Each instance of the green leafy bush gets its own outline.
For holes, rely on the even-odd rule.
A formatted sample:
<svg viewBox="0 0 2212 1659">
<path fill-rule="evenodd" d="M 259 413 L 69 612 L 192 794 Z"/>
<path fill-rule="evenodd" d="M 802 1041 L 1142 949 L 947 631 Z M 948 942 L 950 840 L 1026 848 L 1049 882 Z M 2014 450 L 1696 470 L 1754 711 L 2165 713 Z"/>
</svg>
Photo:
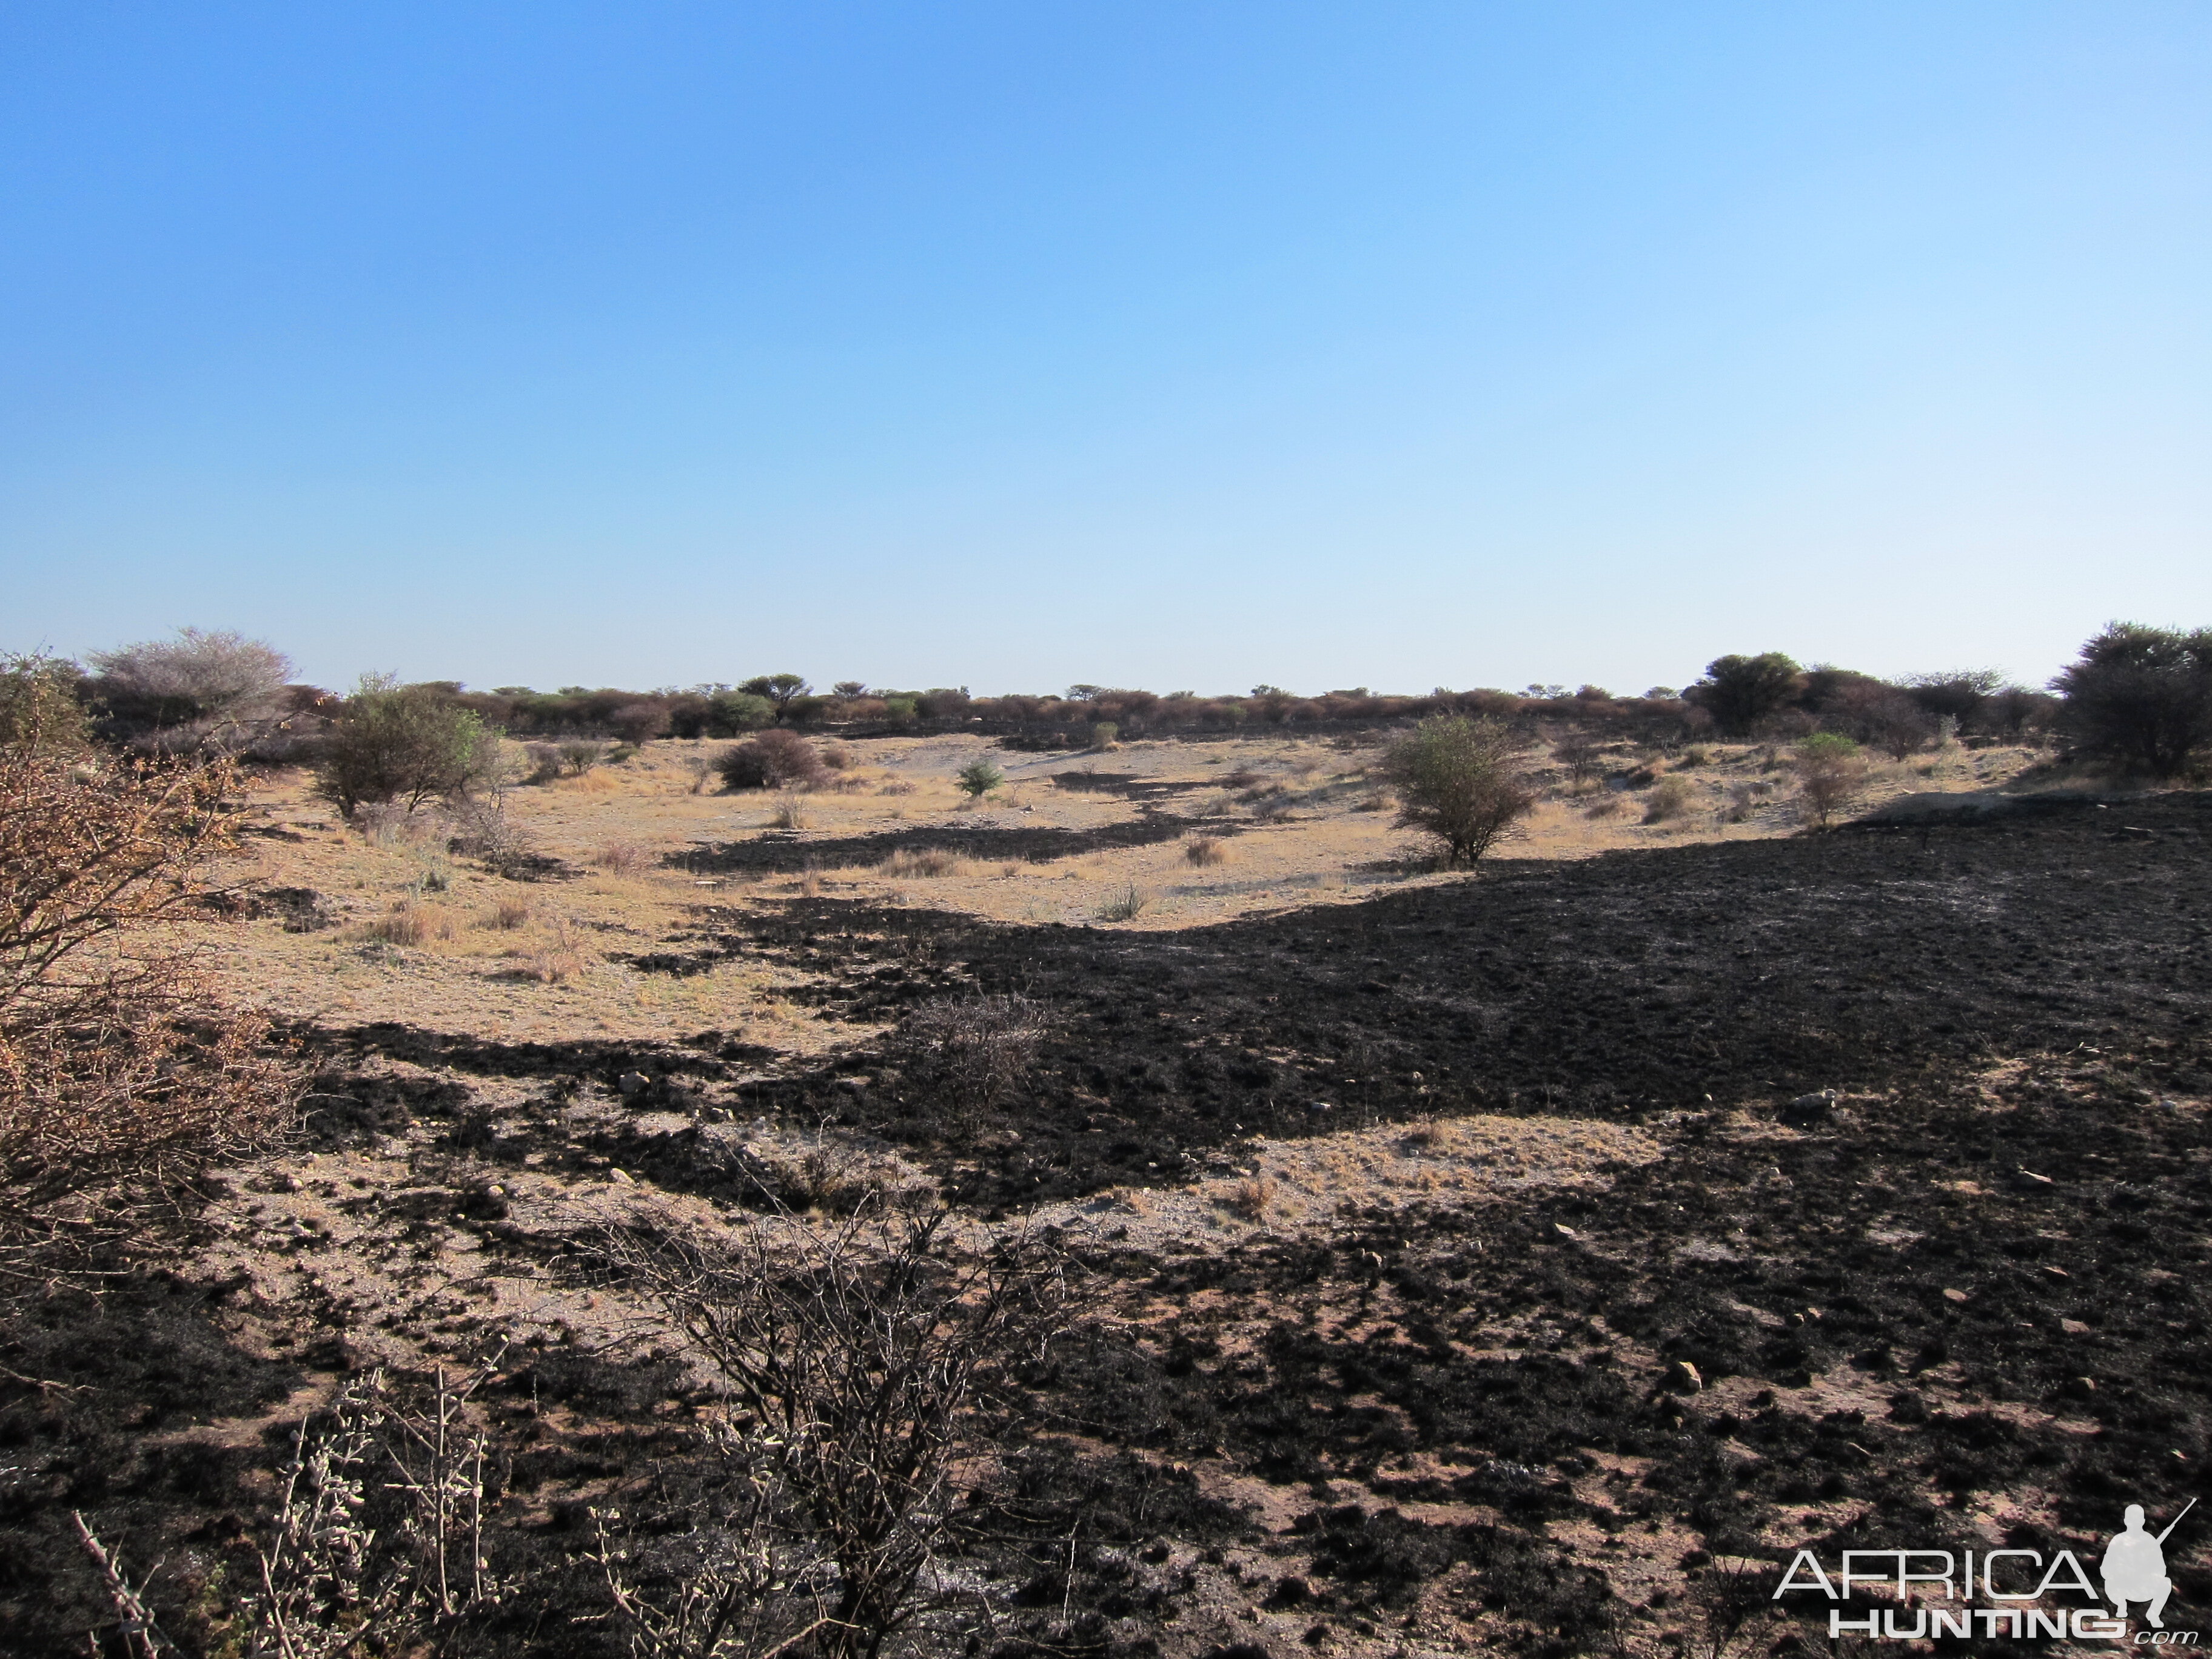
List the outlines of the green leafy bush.
<svg viewBox="0 0 2212 1659">
<path fill-rule="evenodd" d="M 1382 769 L 1401 800 L 1398 824 L 1421 830 L 1440 842 L 1448 865 L 1474 866 L 1513 821 L 1532 809 L 1535 798 L 1514 773 L 1512 763 L 1516 745 L 1507 728 L 1497 721 L 1454 715 L 1427 718 L 1387 753 Z"/>
<path fill-rule="evenodd" d="M 438 685 L 400 686 L 392 676 L 364 676 L 344 703 L 316 767 L 314 791 L 349 818 L 361 805 L 402 801 L 410 811 L 432 797 L 464 798 L 497 766 L 500 733 Z"/>
</svg>

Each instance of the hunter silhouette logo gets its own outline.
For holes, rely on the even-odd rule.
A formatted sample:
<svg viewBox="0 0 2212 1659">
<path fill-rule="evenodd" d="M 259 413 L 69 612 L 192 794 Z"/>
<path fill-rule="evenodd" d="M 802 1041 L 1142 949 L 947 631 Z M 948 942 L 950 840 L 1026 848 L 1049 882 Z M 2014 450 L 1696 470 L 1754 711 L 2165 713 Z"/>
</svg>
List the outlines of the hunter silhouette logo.
<svg viewBox="0 0 2212 1659">
<path fill-rule="evenodd" d="M 2129 1642 L 2130 1604 L 2144 1604 L 2146 1627 L 2134 1632 L 2131 1645 L 2196 1647 L 2200 1632 L 2166 1630 L 2163 1614 L 2173 1589 L 2163 1553 L 2164 1544 L 2197 1501 L 2193 1498 L 2160 1534 L 2148 1532 L 2143 1506 L 2131 1504 L 2124 1513 L 2124 1529 L 2110 1540 L 2100 1563 L 2104 1601 L 2114 1612 L 2098 1606 L 2052 1607 L 2053 1592 L 2069 1592 L 2094 1602 L 2100 1595 L 2082 1563 L 2069 1548 L 2051 1553 L 2018 1547 L 1978 1551 L 1894 1549 L 1845 1551 L 1832 1577 L 1811 1550 L 1798 1551 L 1772 1595 L 1778 1601 L 1793 1593 L 1811 1592 L 1828 1600 L 1829 1637 L 1856 1634 L 1886 1641 L 1960 1638 Z M 1874 1607 L 1845 1610 L 1856 1590 L 1875 1589 Z"/>
<path fill-rule="evenodd" d="M 2130 1601 L 2142 1601 L 2149 1603 L 2145 1617 L 2152 1626 L 2163 1629 L 2162 1613 L 2172 1587 L 2166 1571 L 2162 1546 L 2197 1500 L 2194 1498 L 2164 1530 L 2153 1538 L 2145 1529 L 2145 1510 L 2141 1504 L 2130 1504 L 2124 1513 L 2124 1530 L 2111 1540 L 2102 1561 L 2102 1576 L 2106 1599 L 2112 1603 L 2117 1617 L 2126 1619 Z"/>
</svg>

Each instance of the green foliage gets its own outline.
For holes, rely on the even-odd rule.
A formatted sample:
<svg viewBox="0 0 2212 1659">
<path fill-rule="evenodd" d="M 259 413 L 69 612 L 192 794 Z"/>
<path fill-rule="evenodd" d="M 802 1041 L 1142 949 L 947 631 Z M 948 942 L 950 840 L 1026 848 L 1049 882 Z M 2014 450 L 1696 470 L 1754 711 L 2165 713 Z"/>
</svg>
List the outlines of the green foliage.
<svg viewBox="0 0 2212 1659">
<path fill-rule="evenodd" d="M 0 745 L 46 757 L 80 754 L 89 746 L 90 736 L 88 718 L 76 692 L 82 677 L 75 663 L 40 653 L 0 656 Z"/>
<path fill-rule="evenodd" d="M 2212 742 L 2212 628 L 2186 633 L 2115 622 L 2083 646 L 2079 658 L 2052 682 L 2065 700 L 2062 720 L 2081 751 L 2166 780 L 2185 772 L 2199 750 Z"/>
<path fill-rule="evenodd" d="M 781 723 L 793 701 L 810 693 L 811 686 L 803 677 L 794 673 L 781 672 L 755 677 L 744 682 L 739 688 L 741 691 L 767 699 L 774 708 L 775 720 Z"/>
<path fill-rule="evenodd" d="M 1695 700 L 1708 710 L 1723 732 L 1735 736 L 1747 734 L 1766 717 L 1784 707 L 1797 693 L 1801 669 L 1794 660 L 1783 653 L 1770 652 L 1755 656 L 1729 655 L 1716 659 L 1707 665 L 1705 680 L 1692 689 Z"/>
<path fill-rule="evenodd" d="M 1117 723 L 1108 721 L 1098 721 L 1091 726 L 1090 732 L 1090 746 L 1092 750 L 1103 751 L 1113 748 L 1118 739 L 1120 728 Z"/>
<path fill-rule="evenodd" d="M 1449 865 L 1473 866 L 1511 823 L 1534 807 L 1534 797 L 1513 773 L 1514 741 L 1506 727 L 1494 720 L 1439 715 L 1424 720 L 1387 753 L 1382 769 L 1402 802 L 1398 824 L 1424 831 L 1442 843 Z"/>
<path fill-rule="evenodd" d="M 1793 761 L 1806 805 L 1817 815 L 1820 825 L 1826 828 L 1834 811 L 1855 798 L 1864 787 L 1869 769 L 1859 743 L 1844 734 L 1827 731 L 1813 733 L 1797 746 Z"/>
<path fill-rule="evenodd" d="M 988 759 L 980 757 L 961 769 L 956 778 L 962 790 L 971 798 L 980 798 L 1005 781 L 1004 772 Z"/>
<path fill-rule="evenodd" d="M 360 805 L 403 800 L 410 811 L 434 796 L 464 798 L 498 767 L 500 733 L 472 709 L 460 706 L 441 685 L 399 685 L 394 677 L 367 675 L 347 699 L 316 769 L 315 792 L 349 818 Z"/>
<path fill-rule="evenodd" d="M 704 731 L 709 737 L 730 737 L 760 729 L 775 723 L 776 707 L 767 696 L 748 690 L 720 690 L 708 696 Z"/>
</svg>

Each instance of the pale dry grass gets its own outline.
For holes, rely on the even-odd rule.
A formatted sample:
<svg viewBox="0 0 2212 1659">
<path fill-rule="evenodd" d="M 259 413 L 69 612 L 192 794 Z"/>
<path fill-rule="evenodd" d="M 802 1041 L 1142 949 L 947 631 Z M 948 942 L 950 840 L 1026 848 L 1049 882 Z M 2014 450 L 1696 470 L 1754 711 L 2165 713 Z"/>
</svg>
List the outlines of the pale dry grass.
<svg viewBox="0 0 2212 1659">
<path fill-rule="evenodd" d="M 342 927 L 287 935 L 274 921 L 225 927 L 219 972 L 228 993 L 289 1016 L 350 1021 L 369 1017 L 537 1041 L 576 1034 L 670 1037 L 708 1026 L 761 1025 L 807 1053 L 832 1040 L 835 1029 L 766 982 L 741 988 L 721 975 L 678 982 L 608 961 L 696 927 L 694 905 L 772 903 L 830 886 L 872 903 L 924 905 L 1010 923 L 1093 925 L 1133 888 L 1147 897 L 1140 926 L 1172 930 L 1466 879 L 1417 866 L 1388 811 L 1363 811 L 1367 785 L 1324 782 L 1296 796 L 1288 818 L 1255 823 L 1235 794 L 1329 769 L 1351 778 L 1373 755 L 1261 736 L 1190 744 L 1125 740 L 1111 769 L 1188 787 L 1161 804 L 1180 816 L 1246 817 L 1235 838 L 1192 832 L 1222 843 L 1221 863 L 1194 862 L 1183 838 L 1031 862 L 987 858 L 912 855 L 823 874 L 699 877 L 663 861 L 690 847 L 743 841 L 763 832 L 761 798 L 692 793 L 695 766 L 725 745 L 666 739 L 579 779 L 509 790 L 505 810 L 534 848 L 590 877 L 522 885 L 443 854 L 441 826 L 424 813 L 353 832 L 307 793 L 304 773 L 255 780 L 245 817 L 282 834 L 256 838 L 234 873 L 316 891 Z M 954 821 L 959 767 L 984 754 L 1008 773 L 1006 797 L 960 816 L 967 829 L 1081 832 L 1139 817 L 1131 801 L 1109 791 L 1054 788 L 1050 775 L 1079 768 L 1075 756 L 1009 754 L 970 736 L 852 742 L 866 792 L 809 794 L 807 839 L 855 837 Z M 1498 852 L 1508 858 L 1579 859 L 1620 848 L 1796 833 L 1784 776 L 1754 746 L 1716 744 L 1692 776 L 1699 793 L 1678 819 L 1646 827 L 1638 793 L 1601 791 L 1630 809 L 1606 820 L 1584 817 L 1578 801 L 1550 798 Z M 1954 750 L 1875 769 L 1864 805 L 1932 787 L 1995 788 L 2036 757 L 2030 750 Z M 436 925 L 401 957 L 362 932 L 407 900 L 461 917 L 460 938 L 442 938 Z M 553 981 L 516 978 L 511 950 L 548 953 L 556 912 L 583 966 Z M 617 846 L 639 849 L 605 864 L 599 855 Z"/>
</svg>

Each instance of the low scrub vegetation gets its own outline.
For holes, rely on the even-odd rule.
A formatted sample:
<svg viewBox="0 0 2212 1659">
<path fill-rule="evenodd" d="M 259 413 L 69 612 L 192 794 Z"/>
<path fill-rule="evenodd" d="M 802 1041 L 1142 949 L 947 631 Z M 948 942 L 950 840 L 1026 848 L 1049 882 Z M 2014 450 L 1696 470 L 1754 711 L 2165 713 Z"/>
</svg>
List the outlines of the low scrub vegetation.
<svg viewBox="0 0 2212 1659">
<path fill-rule="evenodd" d="M 803 789 L 820 787 L 829 775 L 813 745 L 793 732 L 774 729 L 738 744 L 723 754 L 716 763 L 726 788 L 734 792 L 757 789 Z"/>
<path fill-rule="evenodd" d="M 222 805 L 236 778 L 228 762 L 124 758 L 84 747 L 82 717 L 48 661 L 19 659 L 0 669 L 0 708 L 7 712 L 0 756 L 0 1236 L 20 1238 L 86 1191 L 173 1180 L 278 1127 L 289 1119 L 297 1087 L 294 1068 L 270 1047 L 267 1018 L 224 1006 L 175 929 L 210 899 L 209 861 L 232 846 Z"/>
</svg>

